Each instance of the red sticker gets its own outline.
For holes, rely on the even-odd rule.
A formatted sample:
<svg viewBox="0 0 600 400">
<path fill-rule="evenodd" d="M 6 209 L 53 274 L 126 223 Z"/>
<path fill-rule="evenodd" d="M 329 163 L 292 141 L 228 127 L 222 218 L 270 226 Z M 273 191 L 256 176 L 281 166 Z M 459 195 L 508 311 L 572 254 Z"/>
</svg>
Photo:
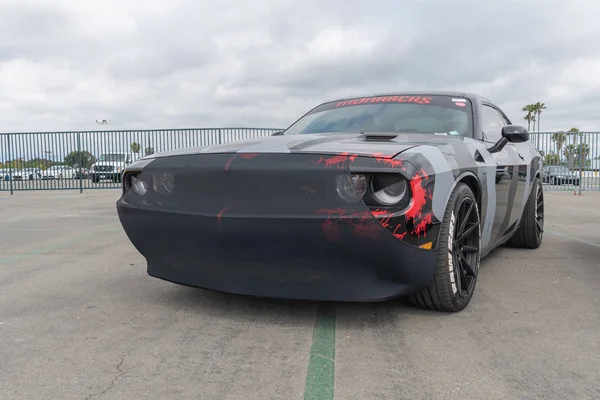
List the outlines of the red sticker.
<svg viewBox="0 0 600 400">
<path fill-rule="evenodd" d="M 465 107 L 466 105 L 465 103 L 459 102 L 455 102 L 455 105 L 461 107 Z"/>
</svg>

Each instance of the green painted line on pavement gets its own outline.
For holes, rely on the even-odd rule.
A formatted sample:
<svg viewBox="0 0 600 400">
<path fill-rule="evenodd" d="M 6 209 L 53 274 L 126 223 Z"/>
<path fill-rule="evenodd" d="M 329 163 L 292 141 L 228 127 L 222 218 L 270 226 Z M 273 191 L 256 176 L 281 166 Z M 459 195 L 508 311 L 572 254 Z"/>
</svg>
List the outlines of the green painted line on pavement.
<svg viewBox="0 0 600 400">
<path fill-rule="evenodd" d="M 44 247 L 36 249 L 26 253 L 22 254 L 13 255 L 2 259 L 0 259 L 0 265 L 10 262 L 37 255 L 45 253 L 45 252 L 54 250 L 85 241 L 106 232 L 113 232 L 121 230 L 119 229 L 114 228 L 110 229 L 106 229 L 94 232 L 90 234 L 77 237 L 77 238 Z"/>
<path fill-rule="evenodd" d="M 333 304 L 321 305 L 317 307 L 312 339 L 312 343 L 304 393 L 304 400 L 333 400 L 334 396 L 335 346 L 335 310 Z"/>
<path fill-rule="evenodd" d="M 576 241 L 600 248 L 600 243 L 598 243 L 579 238 L 568 234 L 556 232 L 549 230 L 545 230 L 545 232 L 547 232 L 553 235 L 560 236 L 562 236 L 570 239 Z"/>
</svg>

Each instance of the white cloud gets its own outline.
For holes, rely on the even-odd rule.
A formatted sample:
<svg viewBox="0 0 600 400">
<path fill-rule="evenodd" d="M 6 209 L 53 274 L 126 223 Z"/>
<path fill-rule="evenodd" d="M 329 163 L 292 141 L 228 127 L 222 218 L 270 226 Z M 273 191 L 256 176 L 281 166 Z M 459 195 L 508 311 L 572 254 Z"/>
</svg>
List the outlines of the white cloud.
<svg viewBox="0 0 600 400">
<path fill-rule="evenodd" d="M 0 0 L 0 131 L 96 129 L 95 119 L 107 119 L 113 129 L 242 126 L 284 127 L 318 103 L 338 96 L 415 89 L 442 89 L 473 90 L 497 102 L 518 123 L 523 123 L 522 105 L 542 100 L 548 107 L 542 118 L 542 130 L 568 129 L 572 126 L 600 131 L 599 59 L 600 51 L 595 25 L 600 5 L 589 1 L 536 0 L 526 2 L 504 0 L 448 2 L 443 0 L 420 1 L 370 0 L 348 2 L 307 0 L 300 3 L 291 0 L 223 1 L 161 0 L 126 2 L 115 0 Z"/>
</svg>

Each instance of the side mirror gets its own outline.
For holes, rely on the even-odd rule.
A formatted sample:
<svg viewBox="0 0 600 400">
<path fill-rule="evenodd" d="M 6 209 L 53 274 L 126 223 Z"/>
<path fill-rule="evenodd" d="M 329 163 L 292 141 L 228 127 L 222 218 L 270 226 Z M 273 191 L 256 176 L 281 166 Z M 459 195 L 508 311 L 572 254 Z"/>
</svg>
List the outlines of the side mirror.
<svg viewBox="0 0 600 400">
<path fill-rule="evenodd" d="M 518 125 L 508 125 L 503 127 L 502 132 L 502 136 L 510 142 L 515 143 L 520 143 L 525 142 L 529 140 L 529 134 L 526 128 L 522 126 Z"/>
<path fill-rule="evenodd" d="M 495 153 L 501 151 L 509 142 L 514 143 L 520 143 L 525 142 L 529 140 L 529 134 L 526 128 L 522 126 L 518 125 L 507 125 L 502 128 L 501 133 L 502 137 L 499 141 L 489 148 L 487 150 L 491 153 Z"/>
</svg>

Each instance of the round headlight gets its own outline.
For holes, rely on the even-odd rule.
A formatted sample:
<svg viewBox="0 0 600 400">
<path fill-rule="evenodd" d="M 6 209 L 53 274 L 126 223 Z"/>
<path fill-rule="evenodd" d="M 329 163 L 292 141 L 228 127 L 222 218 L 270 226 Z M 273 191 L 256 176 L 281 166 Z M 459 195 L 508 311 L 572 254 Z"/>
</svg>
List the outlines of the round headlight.
<svg viewBox="0 0 600 400">
<path fill-rule="evenodd" d="M 156 192 L 165 195 L 169 195 L 173 193 L 175 186 L 174 176 L 170 173 L 160 173 L 153 175 L 153 187 Z"/>
<path fill-rule="evenodd" d="M 350 203 L 354 203 L 360 200 L 366 194 L 367 188 L 367 180 L 365 176 L 361 174 L 355 174 L 350 176 L 348 175 L 341 175 L 336 177 L 336 188 L 337 192 L 343 200 Z"/>
<path fill-rule="evenodd" d="M 403 200 L 407 193 L 407 183 L 405 179 L 401 177 L 390 175 L 392 176 L 374 176 L 371 182 L 371 188 L 374 199 L 382 205 L 389 205 L 389 206 L 397 204 Z"/>
<path fill-rule="evenodd" d="M 145 195 L 148 189 L 147 183 L 138 178 L 134 176 L 131 179 L 131 186 L 135 193 L 136 193 L 141 196 Z"/>
</svg>

